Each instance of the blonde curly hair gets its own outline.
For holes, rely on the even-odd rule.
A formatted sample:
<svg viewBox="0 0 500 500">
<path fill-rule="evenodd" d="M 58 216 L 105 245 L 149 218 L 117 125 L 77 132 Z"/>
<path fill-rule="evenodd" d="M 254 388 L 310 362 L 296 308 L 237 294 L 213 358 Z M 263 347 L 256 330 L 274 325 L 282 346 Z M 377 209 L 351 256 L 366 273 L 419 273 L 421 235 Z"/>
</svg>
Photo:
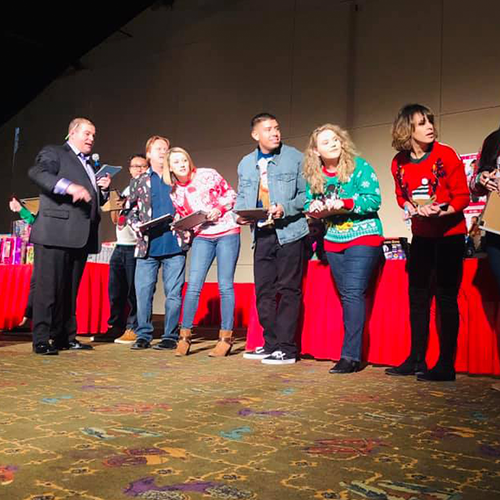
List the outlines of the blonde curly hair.
<svg viewBox="0 0 500 500">
<path fill-rule="evenodd" d="M 348 132 L 344 129 L 337 125 L 327 123 L 315 129 L 310 136 L 307 148 L 304 152 L 304 156 L 303 175 L 310 186 L 312 194 L 324 194 L 325 179 L 322 170 L 323 163 L 321 158 L 317 152 L 317 139 L 320 133 L 327 130 L 334 132 L 341 142 L 341 153 L 337 169 L 337 175 L 340 182 L 347 182 L 354 170 L 355 166 L 355 158 L 357 152 Z"/>
</svg>

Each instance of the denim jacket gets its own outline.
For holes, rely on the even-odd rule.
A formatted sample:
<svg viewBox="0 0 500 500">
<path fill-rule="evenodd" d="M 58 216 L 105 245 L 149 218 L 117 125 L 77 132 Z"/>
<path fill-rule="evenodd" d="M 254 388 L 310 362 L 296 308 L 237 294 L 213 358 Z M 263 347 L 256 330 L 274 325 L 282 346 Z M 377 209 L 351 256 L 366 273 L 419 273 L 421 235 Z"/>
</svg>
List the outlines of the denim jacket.
<svg viewBox="0 0 500 500">
<path fill-rule="evenodd" d="M 278 240 L 281 245 L 299 240 L 309 233 L 307 222 L 303 213 L 305 201 L 305 180 L 302 173 L 303 154 L 296 149 L 282 144 L 268 164 L 267 174 L 268 178 L 270 204 L 282 204 L 284 211 L 284 217 L 274 221 Z M 259 169 L 257 165 L 258 149 L 242 158 L 238 166 L 238 194 L 234 209 L 251 209 L 257 207 L 260 178 Z"/>
</svg>

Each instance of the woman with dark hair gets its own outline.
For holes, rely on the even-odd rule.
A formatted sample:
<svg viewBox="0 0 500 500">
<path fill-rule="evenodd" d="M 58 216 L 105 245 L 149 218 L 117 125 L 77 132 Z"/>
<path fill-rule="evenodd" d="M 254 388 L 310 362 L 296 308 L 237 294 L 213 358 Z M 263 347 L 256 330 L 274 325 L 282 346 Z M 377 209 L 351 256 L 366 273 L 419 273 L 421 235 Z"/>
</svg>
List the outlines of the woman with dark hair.
<svg viewBox="0 0 500 500">
<path fill-rule="evenodd" d="M 477 196 L 483 196 L 495 192 L 498 194 L 500 190 L 500 128 L 488 135 L 484 141 L 480 154 L 480 158 L 477 166 L 477 170 L 471 179 L 470 185 L 471 193 Z M 500 289 L 500 235 L 486 230 L 485 244 L 491 268 Z"/>
<path fill-rule="evenodd" d="M 477 165 L 477 169 L 471 179 L 470 185 L 471 193 L 476 196 L 493 195 L 492 193 L 499 195 L 500 189 L 500 128 L 488 135 L 484 141 L 481 149 L 479 161 Z M 485 246 L 491 268 L 500 290 L 500 235 L 486 230 L 485 242 Z M 495 390 L 500 391 L 500 383 L 496 383 L 491 386 Z"/>
<path fill-rule="evenodd" d="M 416 103 L 404 106 L 399 112 L 392 127 L 392 145 L 398 152 L 392 162 L 392 172 L 395 182 L 397 202 L 411 221 L 413 235 L 408 266 L 411 334 L 411 350 L 409 356 L 401 365 L 387 369 L 385 374 L 404 376 L 417 374 L 417 381 L 455 381 L 454 361 L 459 327 L 458 293 L 461 277 L 465 244 L 466 226 L 463 211 L 469 204 L 470 197 L 463 162 L 452 148 L 437 141 L 437 135 L 432 110 Z M 436 365 L 428 372 L 425 360 L 429 333 L 431 294 L 431 279 L 434 274 L 436 281 L 435 297 L 441 320 L 439 335 L 440 354 Z"/>
<path fill-rule="evenodd" d="M 329 371 L 333 374 L 343 374 L 357 372 L 360 368 L 363 332 L 365 323 L 365 307 L 366 293 L 371 276 L 381 256 L 382 232 L 382 225 L 377 212 L 380 207 L 381 199 L 378 179 L 374 170 L 367 161 L 357 155 L 353 144 L 347 131 L 336 125 L 326 124 L 315 129 L 311 135 L 304 156 L 304 176 L 306 180 L 306 209 L 311 217 L 324 219 L 326 228 L 324 239 L 324 248 L 342 303 L 344 327 L 344 335 L 341 358 Z"/>
</svg>

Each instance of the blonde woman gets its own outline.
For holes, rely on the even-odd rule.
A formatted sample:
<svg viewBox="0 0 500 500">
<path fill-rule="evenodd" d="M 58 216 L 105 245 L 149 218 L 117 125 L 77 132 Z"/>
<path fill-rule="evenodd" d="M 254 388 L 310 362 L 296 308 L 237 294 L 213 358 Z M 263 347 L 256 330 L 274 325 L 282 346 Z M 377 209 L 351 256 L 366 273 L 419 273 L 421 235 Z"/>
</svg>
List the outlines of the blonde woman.
<svg viewBox="0 0 500 500">
<path fill-rule="evenodd" d="M 324 240 L 326 254 L 342 303 L 344 327 L 344 337 L 341 358 L 329 372 L 333 374 L 342 374 L 360 371 L 362 340 L 365 321 L 365 303 L 366 291 L 373 271 L 381 256 L 382 232 L 382 225 L 377 212 L 381 203 L 379 183 L 376 173 L 366 160 L 356 155 L 356 151 L 348 133 L 340 127 L 332 124 L 325 124 L 314 130 L 310 137 L 304 160 L 304 176 L 307 182 L 305 208 L 312 217 L 325 219 L 326 231 Z"/>
<path fill-rule="evenodd" d="M 219 291 L 221 298 L 221 328 L 219 334 L 219 342 L 208 355 L 214 357 L 229 355 L 232 345 L 235 301 L 234 290 L 234 276 L 240 248 L 240 228 L 231 214 L 236 198 L 236 194 L 229 184 L 212 168 L 196 168 L 188 152 L 182 148 L 174 147 L 169 150 L 166 159 L 167 167 L 164 171 L 164 181 L 172 186 L 171 198 L 179 216 L 186 216 L 199 210 L 206 211 L 209 222 L 195 228 L 191 251 L 191 260 L 187 291 L 184 300 L 182 325 L 176 355 L 181 356 L 188 355 L 191 343 L 191 332 L 203 284 L 212 263 L 217 257 L 217 274 Z"/>
<path fill-rule="evenodd" d="M 423 381 L 455 381 L 454 359 L 459 326 L 458 293 L 462 270 L 465 247 L 466 226 L 463 211 L 468 206 L 470 198 L 463 162 L 452 148 L 437 141 L 437 134 L 433 112 L 427 107 L 419 104 L 410 104 L 401 108 L 394 122 L 392 130 L 392 145 L 398 152 L 392 162 L 392 172 L 395 182 L 397 202 L 411 220 L 413 235 L 408 266 L 411 334 L 411 350 L 407 359 L 401 364 L 386 370 L 386 374 L 400 376 L 417 375 L 417 379 Z M 436 281 L 436 303 L 441 317 L 439 334 L 440 352 L 437 364 L 428 372 L 425 359 L 429 332 L 432 278 L 435 274 Z"/>
</svg>

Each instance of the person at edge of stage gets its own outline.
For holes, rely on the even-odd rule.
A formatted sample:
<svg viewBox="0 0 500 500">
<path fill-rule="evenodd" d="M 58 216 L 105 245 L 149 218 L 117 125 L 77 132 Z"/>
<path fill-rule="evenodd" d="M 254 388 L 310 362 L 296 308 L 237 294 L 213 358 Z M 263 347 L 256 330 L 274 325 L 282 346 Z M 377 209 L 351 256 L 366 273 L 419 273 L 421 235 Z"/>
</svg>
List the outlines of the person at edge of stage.
<svg viewBox="0 0 500 500">
<path fill-rule="evenodd" d="M 470 185 L 471 193 L 476 196 L 498 196 L 500 191 L 500 128 L 488 134 L 483 143 L 479 156 L 479 162 L 477 162 L 477 168 L 471 179 Z M 486 232 L 484 243 L 490 265 L 500 292 L 500 235 L 487 230 Z M 493 389 L 500 391 L 500 383 L 496 383 L 492 385 Z"/>
<path fill-rule="evenodd" d="M 29 288 L 28 298 L 22 319 L 15 329 L 17 331 L 31 331 L 30 323 L 33 317 L 33 301 L 35 286 L 35 273 L 33 269 L 32 272 Z M 36 218 L 36 216 L 21 204 L 19 200 L 14 197 L 9 202 L 9 207 L 12 212 L 19 213 L 20 218 L 30 226 L 32 226 Z"/>
</svg>

